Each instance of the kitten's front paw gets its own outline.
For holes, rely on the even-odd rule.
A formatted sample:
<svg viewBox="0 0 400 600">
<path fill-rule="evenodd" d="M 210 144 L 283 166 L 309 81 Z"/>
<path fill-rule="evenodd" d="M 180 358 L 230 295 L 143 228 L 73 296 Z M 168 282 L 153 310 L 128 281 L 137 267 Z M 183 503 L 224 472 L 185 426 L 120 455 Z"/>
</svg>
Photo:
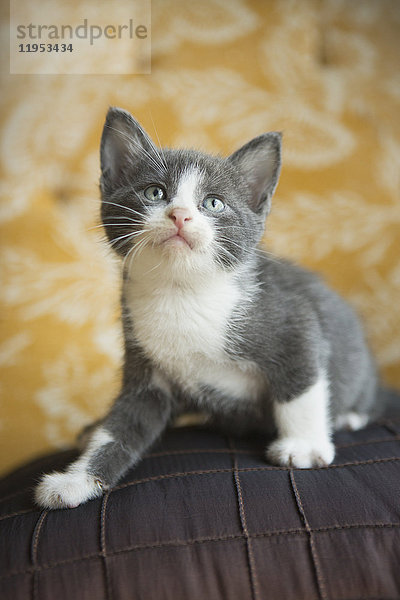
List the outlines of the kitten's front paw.
<svg viewBox="0 0 400 600">
<path fill-rule="evenodd" d="M 305 468 L 326 466 L 333 461 L 335 453 L 334 445 L 328 440 L 318 442 L 301 438 L 295 438 L 287 437 L 278 439 L 271 444 L 267 450 L 266 455 L 267 459 L 273 463 L 282 466 L 297 468 Z"/>
<path fill-rule="evenodd" d="M 104 488 L 101 482 L 93 476 L 83 471 L 66 471 L 65 473 L 55 472 L 50 474 L 44 475 L 41 481 L 36 488 L 35 493 L 35 500 L 41 507 L 49 509 L 68 508 L 74 508 L 90 499 L 94 498 L 101 495 Z"/>
</svg>

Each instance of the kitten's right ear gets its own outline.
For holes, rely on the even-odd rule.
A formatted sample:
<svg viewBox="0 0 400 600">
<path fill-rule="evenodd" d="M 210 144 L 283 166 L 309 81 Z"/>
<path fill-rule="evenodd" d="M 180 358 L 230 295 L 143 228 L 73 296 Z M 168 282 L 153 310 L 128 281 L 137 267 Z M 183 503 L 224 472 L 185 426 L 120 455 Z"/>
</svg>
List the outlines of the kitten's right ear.
<svg viewBox="0 0 400 600">
<path fill-rule="evenodd" d="M 145 157 L 149 159 L 157 152 L 151 139 L 141 126 L 132 116 L 128 111 L 115 107 L 111 107 L 108 111 L 102 135 L 100 147 L 100 160 L 102 176 L 101 181 L 102 185 L 112 190 L 118 183 L 129 168 L 129 166 L 135 163 L 139 158 L 143 159 Z"/>
</svg>

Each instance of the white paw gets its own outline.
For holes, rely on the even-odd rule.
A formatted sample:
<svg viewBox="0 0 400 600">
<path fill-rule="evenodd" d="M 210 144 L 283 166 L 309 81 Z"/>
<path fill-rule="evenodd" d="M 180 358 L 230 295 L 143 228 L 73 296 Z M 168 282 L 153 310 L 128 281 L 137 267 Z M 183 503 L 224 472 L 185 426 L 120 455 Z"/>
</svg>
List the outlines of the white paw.
<svg viewBox="0 0 400 600">
<path fill-rule="evenodd" d="M 275 441 L 268 447 L 266 455 L 268 460 L 277 465 L 298 468 L 305 468 L 325 466 L 331 463 L 334 459 L 335 451 L 333 443 L 328 440 L 320 441 L 322 440 L 315 441 L 302 438 L 286 437 Z"/>
<path fill-rule="evenodd" d="M 65 473 L 55 472 L 50 474 L 44 475 L 41 481 L 36 488 L 35 493 L 36 502 L 41 506 L 48 509 L 67 508 L 74 508 L 90 499 L 102 495 L 103 487 L 99 480 L 84 471 L 74 471 L 66 471 Z"/>
<path fill-rule="evenodd" d="M 351 431 L 355 431 L 360 429 L 366 426 L 369 420 L 368 416 L 364 414 L 360 414 L 355 412 L 349 412 L 342 415 L 337 416 L 335 420 L 335 429 L 346 429 Z"/>
</svg>

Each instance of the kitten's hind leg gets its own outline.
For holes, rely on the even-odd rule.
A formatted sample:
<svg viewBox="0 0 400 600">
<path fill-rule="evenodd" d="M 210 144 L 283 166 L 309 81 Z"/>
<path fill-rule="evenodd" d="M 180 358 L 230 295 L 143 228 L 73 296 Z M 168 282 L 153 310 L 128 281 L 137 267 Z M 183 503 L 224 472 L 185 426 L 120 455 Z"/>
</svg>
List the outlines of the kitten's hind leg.
<svg viewBox="0 0 400 600">
<path fill-rule="evenodd" d="M 352 411 L 347 413 L 337 416 L 334 422 L 335 428 L 339 430 L 342 429 L 352 431 L 356 431 L 363 428 L 368 424 L 369 420 L 369 416 L 365 414 L 362 414 Z"/>
<path fill-rule="evenodd" d="M 335 453 L 334 446 L 331 440 L 331 428 L 329 420 L 329 398 L 328 383 L 325 377 L 321 374 L 315 383 L 295 399 L 285 402 L 275 402 L 273 408 L 278 437 L 267 449 L 267 459 L 279 465 L 297 468 L 307 468 L 326 465 L 331 463 Z"/>
</svg>

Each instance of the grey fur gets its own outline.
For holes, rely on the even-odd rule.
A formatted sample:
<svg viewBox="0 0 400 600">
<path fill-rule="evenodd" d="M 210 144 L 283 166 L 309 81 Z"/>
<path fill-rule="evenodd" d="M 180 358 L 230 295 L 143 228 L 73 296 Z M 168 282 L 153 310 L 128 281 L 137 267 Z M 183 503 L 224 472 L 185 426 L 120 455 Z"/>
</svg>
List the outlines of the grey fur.
<svg viewBox="0 0 400 600">
<path fill-rule="evenodd" d="M 107 487 L 114 484 L 130 466 L 138 461 L 143 453 L 162 432 L 174 416 L 186 410 L 206 409 L 221 426 L 243 433 L 252 430 L 266 432 L 272 429 L 271 402 L 289 403 L 310 387 L 322 369 L 328 373 L 332 417 L 351 411 L 374 416 L 377 410 L 375 403 L 377 380 L 375 366 L 366 344 L 360 323 L 352 309 L 315 275 L 284 260 L 273 258 L 256 248 L 262 236 L 272 196 L 279 178 L 281 137 L 278 133 L 263 134 L 227 158 L 211 156 L 192 150 L 157 149 L 148 136 L 130 114 L 112 107 L 108 113 L 101 144 L 101 167 L 102 217 L 109 241 L 121 256 L 126 256 L 132 247 L 131 238 L 122 236 L 142 227 L 140 215 L 146 210 L 142 190 L 153 183 L 162 184 L 170 197 L 175 194 L 181 173 L 189 166 L 196 166 L 202 175 L 199 199 L 210 194 L 228 199 L 228 208 L 214 219 L 221 250 L 216 259 L 223 270 L 232 271 L 246 265 L 240 285 L 255 290 L 251 301 L 234 316 L 226 351 L 232 358 L 253 361 L 266 375 L 268 386 L 257 405 L 234 402 L 208 386 L 196 397 L 188 396 L 175 382 L 171 381 L 172 393 L 168 395 L 152 384 L 153 363 L 135 340 L 124 291 L 122 297 L 125 350 L 122 390 L 102 425 L 115 439 L 90 459 L 89 471 Z M 128 206 L 138 218 L 136 224 L 126 221 L 126 210 L 117 205 Z"/>
</svg>

